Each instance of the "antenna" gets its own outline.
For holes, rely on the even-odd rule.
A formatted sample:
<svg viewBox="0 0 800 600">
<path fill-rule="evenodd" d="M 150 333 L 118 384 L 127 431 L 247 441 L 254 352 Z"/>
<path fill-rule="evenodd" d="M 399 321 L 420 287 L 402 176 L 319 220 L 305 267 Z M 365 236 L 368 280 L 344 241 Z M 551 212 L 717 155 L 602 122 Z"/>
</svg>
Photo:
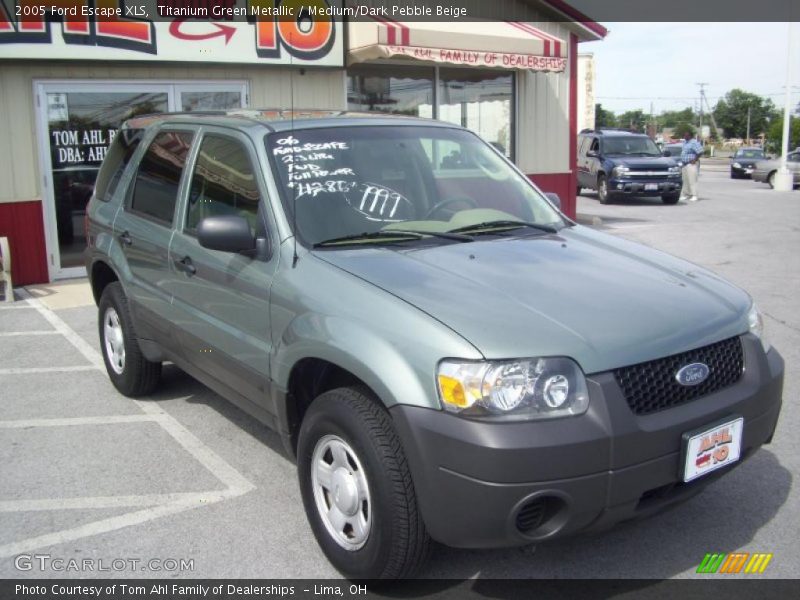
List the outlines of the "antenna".
<svg viewBox="0 0 800 600">
<path fill-rule="evenodd" d="M 292 208 L 293 230 L 293 251 L 292 268 L 295 268 L 298 261 L 297 244 L 298 231 L 297 228 L 297 198 L 298 200 L 297 185 L 292 186 L 293 203 Z M 293 54 L 289 51 L 290 63 L 290 135 L 294 139 L 294 115 L 295 111 L 294 102 L 294 73 Z M 294 31 L 290 31 L 289 40 L 290 47 L 294 48 L 292 36 Z M 296 18 L 299 23 L 303 8 Z M 291 179 L 291 171 L 290 173 L 290 181 Z"/>
</svg>

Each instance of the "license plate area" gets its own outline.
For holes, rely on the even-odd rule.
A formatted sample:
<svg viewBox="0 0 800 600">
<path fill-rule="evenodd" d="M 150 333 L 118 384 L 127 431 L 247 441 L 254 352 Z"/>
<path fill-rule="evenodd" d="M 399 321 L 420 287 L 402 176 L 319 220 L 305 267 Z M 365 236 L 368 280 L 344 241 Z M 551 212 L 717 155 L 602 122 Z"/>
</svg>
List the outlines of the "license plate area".
<svg viewBox="0 0 800 600">
<path fill-rule="evenodd" d="M 644 188 L 645 191 L 657 191 L 658 189 L 658 184 L 656 183 L 645 183 Z"/>
<path fill-rule="evenodd" d="M 692 481 L 735 462 L 739 460 L 741 453 L 741 444 L 744 418 L 740 417 L 729 417 L 724 420 L 683 434 L 683 440 L 682 481 L 687 482 Z"/>
</svg>

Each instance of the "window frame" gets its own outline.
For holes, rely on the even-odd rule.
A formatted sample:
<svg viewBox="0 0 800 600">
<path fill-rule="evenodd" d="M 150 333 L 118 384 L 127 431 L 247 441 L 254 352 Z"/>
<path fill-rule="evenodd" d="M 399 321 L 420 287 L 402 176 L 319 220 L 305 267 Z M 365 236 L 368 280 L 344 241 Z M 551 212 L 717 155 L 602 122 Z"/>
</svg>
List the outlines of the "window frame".
<svg viewBox="0 0 800 600">
<path fill-rule="evenodd" d="M 128 184 L 123 209 L 126 213 L 148 221 L 169 230 L 174 230 L 176 223 L 176 215 L 182 203 L 187 181 L 187 166 L 191 163 L 196 150 L 199 131 L 199 127 L 181 124 L 169 123 L 161 123 L 150 132 L 140 143 L 139 154 L 136 159 L 135 170 Z M 167 222 L 142 211 L 133 208 L 133 199 L 135 192 L 136 184 L 141 165 L 151 145 L 160 134 L 168 131 L 178 131 L 190 133 L 193 137 L 178 183 L 176 198 L 171 221 Z"/>
<path fill-rule="evenodd" d="M 251 138 L 236 130 L 220 127 L 208 126 L 210 127 L 202 127 L 193 143 L 193 148 L 187 160 L 187 167 L 191 165 L 191 169 L 187 169 L 187 177 L 184 191 L 181 198 L 181 206 L 179 210 L 180 226 L 176 224 L 175 229 L 182 234 L 197 239 L 197 229 L 187 227 L 188 214 L 190 209 L 189 196 L 200 152 L 206 137 L 211 136 L 228 138 L 240 144 L 249 158 L 259 196 L 256 213 L 256 218 L 261 220 L 266 233 L 269 240 L 269 231 L 264 213 L 266 209 L 266 188 L 263 184 L 257 167 L 259 163 Z"/>
</svg>

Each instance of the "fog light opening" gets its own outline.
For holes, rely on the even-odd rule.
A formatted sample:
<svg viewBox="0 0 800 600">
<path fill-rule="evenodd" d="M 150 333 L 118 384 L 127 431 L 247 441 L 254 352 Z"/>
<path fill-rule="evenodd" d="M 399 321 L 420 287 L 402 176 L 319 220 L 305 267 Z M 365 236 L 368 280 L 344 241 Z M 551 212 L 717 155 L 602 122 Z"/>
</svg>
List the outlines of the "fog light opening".
<svg viewBox="0 0 800 600">
<path fill-rule="evenodd" d="M 567 520 L 567 504 L 564 499 L 554 496 L 540 495 L 522 502 L 516 514 L 515 523 L 517 530 L 526 537 L 541 538 L 548 537 L 563 527 Z"/>
</svg>

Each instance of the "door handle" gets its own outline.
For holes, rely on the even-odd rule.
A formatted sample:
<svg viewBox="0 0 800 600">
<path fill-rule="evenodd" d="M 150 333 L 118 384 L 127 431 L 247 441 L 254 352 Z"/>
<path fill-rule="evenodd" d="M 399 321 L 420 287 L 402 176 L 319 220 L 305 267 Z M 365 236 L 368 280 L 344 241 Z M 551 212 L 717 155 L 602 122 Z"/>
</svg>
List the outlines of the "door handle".
<svg viewBox="0 0 800 600">
<path fill-rule="evenodd" d="M 197 270 L 189 256 L 186 256 L 179 260 L 175 260 L 175 265 L 178 270 L 182 271 L 191 276 L 195 274 Z"/>
<path fill-rule="evenodd" d="M 132 245 L 133 241 L 128 231 L 127 230 L 118 236 L 118 237 L 121 242 L 125 245 L 128 246 Z"/>
</svg>

